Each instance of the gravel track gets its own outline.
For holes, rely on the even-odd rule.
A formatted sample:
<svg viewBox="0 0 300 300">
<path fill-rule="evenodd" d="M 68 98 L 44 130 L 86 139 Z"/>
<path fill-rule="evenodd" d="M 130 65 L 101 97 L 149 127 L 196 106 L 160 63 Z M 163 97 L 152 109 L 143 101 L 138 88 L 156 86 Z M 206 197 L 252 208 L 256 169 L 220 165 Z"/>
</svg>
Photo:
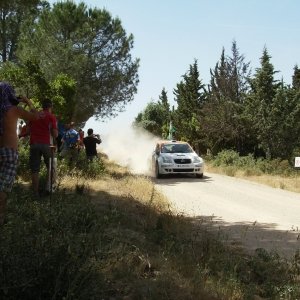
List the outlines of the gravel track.
<svg viewBox="0 0 300 300">
<path fill-rule="evenodd" d="M 203 179 L 198 179 L 188 176 L 178 176 L 166 177 L 155 181 L 156 188 L 168 198 L 175 213 L 179 213 L 195 219 L 199 219 L 203 226 L 203 219 L 208 229 L 213 230 L 217 230 L 223 234 L 224 239 L 233 244 L 245 247 L 251 252 L 258 248 L 264 248 L 267 250 L 274 250 L 287 257 L 291 257 L 300 246 L 300 194 L 273 188 L 260 184 L 237 178 L 216 174 L 206 173 Z"/>
</svg>

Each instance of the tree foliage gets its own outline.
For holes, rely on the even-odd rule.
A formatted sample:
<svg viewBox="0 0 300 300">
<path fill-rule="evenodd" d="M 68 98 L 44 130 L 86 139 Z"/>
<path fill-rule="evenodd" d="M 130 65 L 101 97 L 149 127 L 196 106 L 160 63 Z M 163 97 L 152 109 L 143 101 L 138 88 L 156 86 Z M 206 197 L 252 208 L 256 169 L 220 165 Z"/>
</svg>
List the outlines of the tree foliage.
<svg viewBox="0 0 300 300">
<path fill-rule="evenodd" d="M 16 53 L 18 46 L 19 38 L 21 30 L 21 27 L 27 26 L 29 22 L 35 18 L 43 6 L 44 7 L 48 5 L 45 1 L 35 0 L 1 0 L 0 5 L 0 62 L 13 61 L 17 61 Z"/>
<path fill-rule="evenodd" d="M 272 154 L 272 147 L 269 136 L 274 134 L 274 128 L 271 124 L 273 118 L 272 114 L 274 111 L 273 109 L 275 104 L 274 99 L 280 84 L 274 78 L 275 72 L 274 67 L 270 61 L 271 57 L 265 47 L 262 56 L 260 60 L 261 66 L 257 68 L 251 83 L 252 91 L 249 93 L 246 110 L 246 116 L 251 121 L 252 127 L 256 132 L 258 143 L 258 147 L 262 149 L 268 158 L 271 158 Z"/>
<path fill-rule="evenodd" d="M 177 108 L 173 115 L 174 120 L 174 124 L 177 130 L 175 134 L 176 138 L 185 140 L 197 146 L 199 138 L 197 134 L 201 129 L 201 110 L 206 100 L 206 93 L 205 86 L 202 82 L 199 74 L 197 61 L 195 60 L 193 64 L 189 68 L 188 72 L 183 76 L 183 80 L 179 83 L 177 85 L 176 89 L 174 89 L 175 100 L 177 103 Z"/>
<path fill-rule="evenodd" d="M 251 71 L 248 63 L 245 62 L 244 56 L 240 54 L 237 45 L 233 40 L 231 51 L 231 56 L 226 56 L 224 47 L 222 50 L 221 56 L 214 69 L 210 71 L 211 75 L 208 98 L 209 100 L 205 105 L 203 109 L 204 120 L 203 121 L 203 143 L 215 153 L 223 149 L 235 149 L 241 153 L 246 153 L 249 148 L 249 134 L 247 121 L 243 116 L 244 104 L 247 93 L 250 88 L 249 83 L 249 79 Z"/>
<path fill-rule="evenodd" d="M 137 88 L 139 59 L 133 59 L 130 52 L 133 46 L 133 35 L 127 35 L 119 19 L 113 19 L 108 11 L 95 8 L 89 10 L 83 2 L 76 4 L 70 1 L 54 3 L 53 8 L 47 7 L 42 11 L 33 26 L 24 28 L 17 53 L 23 65 L 30 61 L 37 61 L 41 71 L 45 76 L 46 82 L 53 82 L 58 74 L 64 74 L 76 82 L 74 98 L 69 101 L 69 115 L 72 120 L 79 122 L 85 122 L 90 116 L 103 117 L 113 116 L 118 112 L 124 109 L 125 104 L 132 100 Z"/>
<path fill-rule="evenodd" d="M 294 73 L 292 79 L 292 86 L 276 80 L 275 76 L 277 72 L 271 62 L 271 58 L 266 47 L 263 50 L 260 60 L 260 67 L 251 75 L 250 63 L 245 62 L 245 57 L 239 53 L 237 45 L 233 40 L 230 56 L 226 56 L 223 47 L 220 59 L 212 70 L 210 83 L 206 88 L 199 78 L 197 60 L 190 67 L 188 72 L 182 76 L 183 78 L 176 86 L 174 93 L 177 107 L 169 114 L 176 128 L 175 135 L 177 139 L 189 141 L 199 153 L 208 148 L 214 155 L 223 150 L 233 150 L 243 155 L 263 156 L 271 158 L 291 159 L 300 148 L 300 100 L 300 74 L 298 66 L 294 66 Z M 148 127 L 154 120 L 158 120 L 158 114 L 141 113 L 138 118 L 140 123 L 147 116 Z M 164 102 L 160 101 L 151 108 L 157 107 Z"/>
<path fill-rule="evenodd" d="M 300 70 L 296 64 L 294 68 L 294 73 L 292 77 L 292 87 L 295 89 L 300 90 Z"/>
<path fill-rule="evenodd" d="M 152 101 L 149 103 L 147 105 L 143 112 L 139 113 L 134 122 L 135 126 L 141 127 L 146 130 L 157 136 L 161 136 L 165 139 L 168 135 L 169 126 L 170 120 L 170 106 L 167 95 L 167 91 L 163 88 L 161 93 L 157 102 Z"/>
<path fill-rule="evenodd" d="M 163 105 L 160 103 L 152 101 L 152 102 L 148 103 L 146 107 L 142 113 L 139 113 L 135 120 L 134 125 L 142 128 L 148 131 L 157 136 L 162 136 L 163 131 L 163 127 L 165 120 L 165 113 Z"/>
</svg>

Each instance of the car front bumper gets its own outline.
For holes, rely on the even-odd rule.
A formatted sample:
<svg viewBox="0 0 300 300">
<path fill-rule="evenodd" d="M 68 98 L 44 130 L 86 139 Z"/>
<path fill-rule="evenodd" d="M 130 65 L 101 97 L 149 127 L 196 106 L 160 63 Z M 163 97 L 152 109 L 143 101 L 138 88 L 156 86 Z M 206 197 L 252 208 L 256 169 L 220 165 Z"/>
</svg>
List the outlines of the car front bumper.
<svg viewBox="0 0 300 300">
<path fill-rule="evenodd" d="M 204 164 L 189 164 L 185 165 L 171 164 L 164 163 L 160 165 L 160 174 L 203 174 L 204 168 Z"/>
</svg>

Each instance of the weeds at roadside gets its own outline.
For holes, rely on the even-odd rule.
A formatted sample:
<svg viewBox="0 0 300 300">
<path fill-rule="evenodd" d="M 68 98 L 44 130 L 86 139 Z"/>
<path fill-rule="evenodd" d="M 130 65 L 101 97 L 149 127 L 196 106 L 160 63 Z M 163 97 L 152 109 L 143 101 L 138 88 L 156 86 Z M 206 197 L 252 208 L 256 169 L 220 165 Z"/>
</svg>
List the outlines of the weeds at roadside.
<svg viewBox="0 0 300 300">
<path fill-rule="evenodd" d="M 213 221 L 189 219 L 181 215 L 173 215 L 163 197 L 155 191 L 151 181 L 110 165 L 95 177 L 84 179 L 80 169 L 69 170 L 59 176 L 72 175 L 69 191 L 61 177 L 61 190 L 39 202 L 33 201 L 22 185 L 16 186 L 9 201 L 7 222 L 0 230 L 0 298 L 5 300 L 12 299 L 179 299 L 216 299 L 249 300 L 256 296 L 272 299 L 299 299 L 300 254 L 296 254 L 293 260 L 288 261 L 271 252 L 259 248 L 253 256 L 244 253 L 239 247 L 228 247 L 221 233 L 215 234 L 207 230 L 208 223 Z"/>
<path fill-rule="evenodd" d="M 245 178 L 252 181 L 268 185 L 272 187 L 287 190 L 294 192 L 300 192 L 300 183 L 299 170 L 297 170 L 291 165 L 289 161 L 276 159 L 270 160 L 260 158 L 256 159 L 252 155 L 244 156 L 240 156 L 237 152 L 230 150 L 224 150 L 217 155 L 216 157 L 208 156 L 206 160 L 206 171 L 219 173 L 234 177 Z"/>
</svg>

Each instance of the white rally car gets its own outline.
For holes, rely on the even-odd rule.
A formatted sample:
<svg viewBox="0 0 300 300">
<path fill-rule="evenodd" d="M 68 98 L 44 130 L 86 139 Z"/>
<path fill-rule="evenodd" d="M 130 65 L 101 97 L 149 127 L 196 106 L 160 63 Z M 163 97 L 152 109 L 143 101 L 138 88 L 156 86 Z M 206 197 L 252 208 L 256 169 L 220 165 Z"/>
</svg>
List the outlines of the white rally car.
<svg viewBox="0 0 300 300">
<path fill-rule="evenodd" d="M 152 170 L 154 171 L 156 179 L 161 177 L 161 175 L 174 174 L 195 174 L 196 177 L 201 178 L 203 177 L 204 166 L 204 162 L 202 158 L 197 155 L 197 154 L 187 142 L 173 141 L 159 141 L 156 145 L 156 147 L 152 155 Z"/>
</svg>

